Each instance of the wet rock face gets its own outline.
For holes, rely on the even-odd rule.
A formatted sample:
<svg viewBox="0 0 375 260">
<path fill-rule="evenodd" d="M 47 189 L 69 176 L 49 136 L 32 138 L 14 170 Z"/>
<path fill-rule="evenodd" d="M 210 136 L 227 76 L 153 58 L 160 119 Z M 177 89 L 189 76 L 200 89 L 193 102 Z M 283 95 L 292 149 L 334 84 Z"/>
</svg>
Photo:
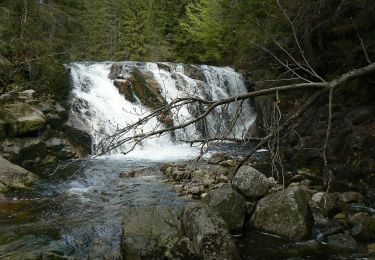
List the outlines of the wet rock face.
<svg viewBox="0 0 375 260">
<path fill-rule="evenodd" d="M 204 259 L 240 259 L 234 242 L 228 230 L 228 227 L 224 220 L 218 214 L 203 203 L 191 203 L 186 206 L 183 215 L 183 223 L 186 234 L 192 241 L 195 252 Z"/>
<path fill-rule="evenodd" d="M 38 179 L 34 174 L 28 171 L 17 165 L 13 164 L 0 156 L 0 192 L 5 194 L 9 192 L 16 191 L 22 191 L 29 190 L 33 185 L 37 183 Z"/>
<path fill-rule="evenodd" d="M 202 201 L 206 203 L 210 207 L 217 211 L 227 224 L 230 231 L 238 231 L 242 229 L 244 222 L 247 208 L 246 201 L 243 196 L 236 191 L 228 184 L 221 188 L 211 191 L 204 197 Z"/>
<path fill-rule="evenodd" d="M 31 105 L 23 103 L 13 103 L 1 106 L 0 115 L 0 138 L 9 137 L 13 137 L 23 135 L 37 131 L 43 128 L 46 122 L 46 118 L 42 112 Z"/>
<path fill-rule="evenodd" d="M 66 135 L 69 142 L 74 147 L 75 151 L 75 153 L 79 156 L 85 156 L 91 154 L 92 150 L 91 148 L 92 142 L 92 138 L 90 134 L 90 130 L 86 124 L 76 115 L 75 114 L 71 114 L 68 120 L 64 126 L 63 130 Z"/>
<path fill-rule="evenodd" d="M 255 169 L 249 166 L 242 166 L 237 172 L 232 181 L 232 185 L 242 194 L 249 200 L 255 200 L 260 198 L 264 196 L 272 185 L 267 177 Z"/>
<path fill-rule="evenodd" d="M 166 206 L 157 205 L 159 206 L 140 208 L 127 208 L 124 215 L 122 226 L 123 234 L 122 247 L 125 259 L 162 259 L 168 248 L 172 247 L 177 242 L 181 236 L 181 223 L 176 212 Z"/>
<path fill-rule="evenodd" d="M 250 225 L 257 229 L 294 240 L 301 240 L 310 237 L 314 220 L 309 204 L 302 189 L 298 188 L 289 188 L 269 195 L 260 200 L 257 205 L 255 211 L 250 220 Z"/>
<path fill-rule="evenodd" d="M 35 138 L 8 138 L 3 141 L 0 147 L 0 152 L 4 158 L 25 168 L 36 173 L 42 172 L 44 167 L 54 166 L 60 160 L 65 160 L 73 158 L 76 155 L 72 147 L 66 139 L 59 132 L 49 135 L 45 135 Z"/>
<path fill-rule="evenodd" d="M 112 65 L 110 77 L 114 79 L 114 84 L 117 88 L 121 94 L 123 94 L 126 100 L 133 103 L 138 100 L 146 107 L 153 111 L 167 104 L 165 99 L 161 93 L 161 89 L 159 84 L 152 73 L 148 71 L 143 70 L 136 68 L 129 69 L 129 71 L 124 71 L 126 68 L 118 64 Z M 171 111 L 167 111 L 162 115 L 158 117 L 158 120 L 163 123 L 168 127 L 173 127 L 173 121 Z"/>
<path fill-rule="evenodd" d="M 116 79 L 114 82 L 114 84 L 122 95 L 124 95 L 125 99 L 129 101 L 130 102 L 136 102 L 135 94 L 133 90 L 131 81 L 127 79 Z"/>
<path fill-rule="evenodd" d="M 370 216 L 362 215 L 358 217 L 353 219 L 352 221 L 354 225 L 352 231 L 352 235 L 357 239 L 364 241 L 374 241 L 375 239 L 375 216 Z"/>
<path fill-rule="evenodd" d="M 356 250 L 357 248 L 357 243 L 355 239 L 350 236 L 346 234 L 335 234 L 328 237 L 328 246 L 331 251 L 340 253 L 345 252 L 351 252 Z"/>
</svg>

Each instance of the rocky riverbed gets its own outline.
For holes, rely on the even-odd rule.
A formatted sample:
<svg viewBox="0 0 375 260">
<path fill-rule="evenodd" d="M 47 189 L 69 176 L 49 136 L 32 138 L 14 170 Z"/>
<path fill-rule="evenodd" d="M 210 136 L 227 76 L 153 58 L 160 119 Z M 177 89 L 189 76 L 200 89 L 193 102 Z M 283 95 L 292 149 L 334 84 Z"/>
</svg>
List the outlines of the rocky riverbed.
<svg viewBox="0 0 375 260">
<path fill-rule="evenodd" d="M 6 220 L 0 228 L 5 232 L 15 232 L 7 238 L 1 237 L 0 255 L 8 259 L 24 254 L 37 259 L 41 251 L 61 258 L 94 255 L 100 257 L 111 255 L 116 258 L 135 259 L 259 259 L 301 257 L 322 258 L 370 257 L 374 255 L 375 224 L 375 211 L 367 195 L 354 190 L 342 192 L 327 192 L 319 182 L 319 178 L 307 169 L 300 169 L 283 183 L 264 169 L 265 161 L 258 161 L 242 166 L 235 175 L 234 170 L 236 159 L 221 153 L 215 153 L 208 160 L 199 162 L 183 161 L 171 163 L 135 163 L 105 158 L 89 162 L 82 173 L 76 173 L 66 181 L 52 185 L 41 184 L 38 177 L 2 158 L 2 172 L 11 171 L 23 176 L 16 182 L 10 180 L 8 195 L 2 199 L 0 212 Z M 9 205 L 9 194 L 16 195 L 18 200 Z M 13 253 L 9 251 L 21 243 L 25 245 Z M 15 228 L 17 223 L 25 228 L 20 234 Z M 76 171 L 70 168 L 67 177 Z M 38 189 L 47 192 L 43 195 Z M 80 240 L 84 237 L 86 242 Z"/>
<path fill-rule="evenodd" d="M 316 183 L 318 178 L 306 169 L 302 169 L 284 184 L 270 176 L 265 175 L 250 165 L 243 165 L 235 175 L 234 172 L 235 160 L 223 154 L 214 154 L 207 162 L 163 163 L 160 168 L 163 173 L 174 185 L 174 190 L 184 197 L 192 198 L 197 201 L 189 204 L 180 212 L 174 212 L 174 208 L 166 207 L 130 208 L 125 210 L 123 221 L 123 237 L 122 246 L 125 256 L 130 259 L 147 258 L 156 254 L 159 258 L 180 259 L 184 256 L 206 259 L 258 259 L 298 257 L 343 259 L 347 257 L 374 257 L 374 243 L 375 212 L 367 198 L 357 191 L 335 192 L 328 192 Z"/>
</svg>

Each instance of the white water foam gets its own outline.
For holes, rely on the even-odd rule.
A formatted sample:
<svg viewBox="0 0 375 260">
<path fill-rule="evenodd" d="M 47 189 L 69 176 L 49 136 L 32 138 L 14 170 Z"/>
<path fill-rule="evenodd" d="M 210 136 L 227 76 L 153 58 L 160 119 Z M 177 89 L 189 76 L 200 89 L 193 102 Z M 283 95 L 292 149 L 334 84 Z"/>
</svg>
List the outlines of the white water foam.
<svg viewBox="0 0 375 260">
<path fill-rule="evenodd" d="M 67 66 L 71 69 L 73 87 L 72 94 L 73 109 L 72 113 L 76 113 L 90 128 L 90 133 L 92 137 L 94 147 L 98 145 L 102 139 L 114 133 L 118 130 L 138 121 L 141 116 L 152 112 L 139 101 L 133 103 L 126 100 L 124 96 L 120 94 L 113 81 L 109 77 L 112 63 L 73 63 Z M 133 68 L 134 67 L 152 74 L 155 80 L 159 83 L 161 92 L 166 101 L 170 102 L 177 97 L 185 97 L 189 95 L 193 95 L 212 100 L 228 97 L 246 92 L 245 84 L 242 76 L 230 68 L 222 68 L 207 66 L 198 66 L 194 67 L 204 76 L 204 80 L 190 77 L 185 71 L 184 65 L 180 64 L 164 63 L 162 67 L 155 63 L 147 63 L 125 62 L 121 66 Z M 191 158 L 199 155 L 199 149 L 174 141 L 168 133 L 144 141 L 126 156 L 133 159 L 146 159 L 160 161 L 167 159 L 174 160 Z M 236 106 L 230 106 L 225 109 L 215 109 L 207 118 L 204 134 L 195 124 L 175 132 L 176 140 L 218 136 L 219 133 L 223 133 L 231 122 L 229 115 L 236 113 Z M 234 137 L 239 137 L 246 133 L 249 126 L 253 123 L 255 116 L 249 103 L 245 102 L 242 110 L 239 114 L 239 118 L 230 134 Z M 193 118 L 192 111 L 197 111 L 197 107 L 192 106 L 173 111 L 173 120 L 175 125 L 179 124 Z M 157 129 L 160 124 L 156 119 L 152 119 L 140 129 L 134 129 L 129 135 L 144 133 Z M 122 146 L 110 152 L 112 154 L 119 154 L 130 147 Z"/>
</svg>

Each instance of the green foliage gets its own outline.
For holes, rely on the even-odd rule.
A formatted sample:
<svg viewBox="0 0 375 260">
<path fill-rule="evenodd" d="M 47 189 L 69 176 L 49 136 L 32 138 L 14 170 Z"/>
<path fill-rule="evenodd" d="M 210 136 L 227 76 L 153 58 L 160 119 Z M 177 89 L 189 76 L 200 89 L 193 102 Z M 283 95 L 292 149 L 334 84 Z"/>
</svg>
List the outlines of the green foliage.
<svg viewBox="0 0 375 260">
<path fill-rule="evenodd" d="M 2 60 L 0 68 L 0 86 L 5 92 L 7 85 L 18 85 L 24 88 L 33 88 L 37 90 L 44 90 L 48 89 L 52 94 L 50 87 L 57 84 L 56 75 L 61 72 L 62 64 L 61 62 L 69 58 L 68 50 L 72 47 L 74 36 L 75 20 L 71 17 L 80 9 L 79 1 L 35 1 L 28 0 L 18 1 L 7 0 L 1 2 L 0 15 L 1 22 L 0 31 L 1 38 L 0 45 L 0 60 Z"/>
<path fill-rule="evenodd" d="M 196 2 L 187 5 L 186 18 L 182 20 L 180 26 L 186 41 L 186 39 L 191 39 L 190 41 L 192 45 L 201 46 L 201 48 L 198 48 L 197 58 L 202 62 L 218 63 L 221 59 L 221 55 L 224 43 L 225 24 L 224 21 L 224 10 L 219 0 L 203 0 Z"/>
<path fill-rule="evenodd" d="M 0 89 L 10 84 L 25 86 L 32 85 L 41 89 L 53 89 L 54 79 L 62 70 L 62 62 L 76 60 L 98 61 L 107 60 L 176 61 L 188 63 L 207 63 L 217 65 L 233 65 L 239 69 L 251 71 L 252 77 L 258 79 L 275 78 L 281 75 L 286 78 L 291 77 L 273 56 L 274 54 L 290 65 L 295 63 L 291 56 L 301 64 L 307 66 L 303 55 L 320 75 L 328 78 L 367 63 L 363 45 L 369 57 L 374 59 L 375 53 L 375 0 L 336 1 L 332 0 L 280 0 L 281 5 L 293 23 L 297 38 L 303 53 L 301 54 L 290 24 L 275 0 L 121 0 L 47 0 L 43 1 L 25 0 L 1 0 L 0 7 Z M 311 75 L 298 68 L 294 68 L 305 77 L 312 79 Z"/>
</svg>

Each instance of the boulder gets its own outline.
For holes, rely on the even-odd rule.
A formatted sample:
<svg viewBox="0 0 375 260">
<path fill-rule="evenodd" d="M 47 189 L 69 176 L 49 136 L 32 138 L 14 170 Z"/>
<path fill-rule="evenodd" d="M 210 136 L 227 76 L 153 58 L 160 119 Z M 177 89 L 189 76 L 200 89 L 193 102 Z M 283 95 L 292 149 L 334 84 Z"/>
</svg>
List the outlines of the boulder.
<svg viewBox="0 0 375 260">
<path fill-rule="evenodd" d="M 125 259 L 162 259 L 166 253 L 168 248 L 172 247 L 176 243 L 178 243 L 180 237 L 182 237 L 181 224 L 177 213 L 167 206 L 157 205 L 159 206 L 155 206 L 140 208 L 127 208 L 124 215 L 122 225 L 122 230 L 123 234 L 122 245 L 123 255 Z"/>
<path fill-rule="evenodd" d="M 272 185 L 267 177 L 255 169 L 249 166 L 242 166 L 237 172 L 232 181 L 232 185 L 242 194 L 249 200 L 256 200 L 266 195 L 269 189 Z"/>
<path fill-rule="evenodd" d="M 34 171 L 37 166 L 43 164 L 43 160 L 49 155 L 48 152 L 45 142 L 40 138 L 30 138 L 25 142 L 17 157 L 17 163 L 21 165 L 26 169 Z"/>
<path fill-rule="evenodd" d="M 0 146 L 0 151 L 2 156 L 6 159 L 14 163 L 16 163 L 17 160 L 21 150 L 25 144 L 26 143 L 31 139 L 28 138 L 8 138 L 4 140 Z"/>
<path fill-rule="evenodd" d="M 76 150 L 73 152 L 79 156 L 85 156 L 91 154 L 91 150 L 92 140 L 90 132 L 90 128 L 75 114 L 71 113 L 68 120 L 64 126 L 63 130 L 67 137 L 70 144 Z"/>
<path fill-rule="evenodd" d="M 229 185 L 225 185 L 225 186 L 219 189 L 213 190 L 209 192 L 202 200 L 210 207 L 216 210 L 220 215 L 226 222 L 230 231 L 238 231 L 242 229 L 244 222 L 247 208 L 246 201 L 243 196 L 236 191 Z"/>
<path fill-rule="evenodd" d="M 228 155 L 225 155 L 227 154 L 220 152 L 216 152 L 218 153 L 213 153 L 208 160 L 208 163 L 211 164 L 218 164 L 228 159 Z"/>
<path fill-rule="evenodd" d="M 74 157 L 74 152 L 67 141 L 61 138 L 56 137 L 52 137 L 45 142 L 45 144 L 49 154 L 54 154 L 58 159 L 65 160 Z"/>
<path fill-rule="evenodd" d="M 283 190 L 269 195 L 260 200 L 257 205 L 255 211 L 250 220 L 250 225 L 257 229 L 284 237 L 294 240 L 301 240 L 310 237 L 314 221 L 310 207 L 303 190 L 297 187 L 296 187 Z"/>
<path fill-rule="evenodd" d="M 23 103 L 15 103 L 11 104 L 7 104 L 3 105 L 0 109 L 0 138 L 9 137 L 19 136 L 34 132 L 43 128 L 46 122 L 46 118 L 42 112 L 31 105 Z"/>
<path fill-rule="evenodd" d="M 191 240 L 193 244 L 194 251 L 201 257 L 208 260 L 213 259 L 238 259 L 239 257 L 236 246 L 229 232 L 227 224 L 225 222 L 218 213 L 211 209 L 205 204 L 198 202 L 187 204 L 183 214 L 183 224 L 186 234 Z"/>
<path fill-rule="evenodd" d="M 319 208 L 324 216 L 328 217 L 332 217 L 337 213 L 340 211 L 340 205 L 337 197 L 331 194 L 324 192 L 320 192 L 316 193 L 312 196 L 311 201 L 312 206 L 315 206 Z"/>
<path fill-rule="evenodd" d="M 31 189 L 32 187 L 38 180 L 37 176 L 21 167 L 10 162 L 0 156 L 0 193 L 8 193 L 12 191 L 23 191 Z"/>
<path fill-rule="evenodd" d="M 363 197 L 361 193 L 352 191 L 348 191 L 350 192 L 340 193 L 338 196 L 341 202 L 346 203 L 361 202 L 363 201 Z"/>
<path fill-rule="evenodd" d="M 52 110 L 47 113 L 46 112 L 47 122 L 53 129 L 58 129 L 62 128 L 63 124 L 68 118 L 68 113 L 65 108 L 60 105 L 59 103 L 55 103 L 52 108 Z"/>
<path fill-rule="evenodd" d="M 338 234 L 335 234 L 328 237 L 328 246 L 330 250 L 340 253 L 341 252 L 351 252 L 356 250 L 357 248 L 357 243 L 355 239 L 350 236 L 346 234 L 340 234 L 342 233 Z"/>
<path fill-rule="evenodd" d="M 184 71 L 185 75 L 186 75 L 191 78 L 197 80 L 205 82 L 206 80 L 206 78 L 203 71 L 200 67 L 196 65 L 192 65 L 184 64 Z"/>
</svg>

